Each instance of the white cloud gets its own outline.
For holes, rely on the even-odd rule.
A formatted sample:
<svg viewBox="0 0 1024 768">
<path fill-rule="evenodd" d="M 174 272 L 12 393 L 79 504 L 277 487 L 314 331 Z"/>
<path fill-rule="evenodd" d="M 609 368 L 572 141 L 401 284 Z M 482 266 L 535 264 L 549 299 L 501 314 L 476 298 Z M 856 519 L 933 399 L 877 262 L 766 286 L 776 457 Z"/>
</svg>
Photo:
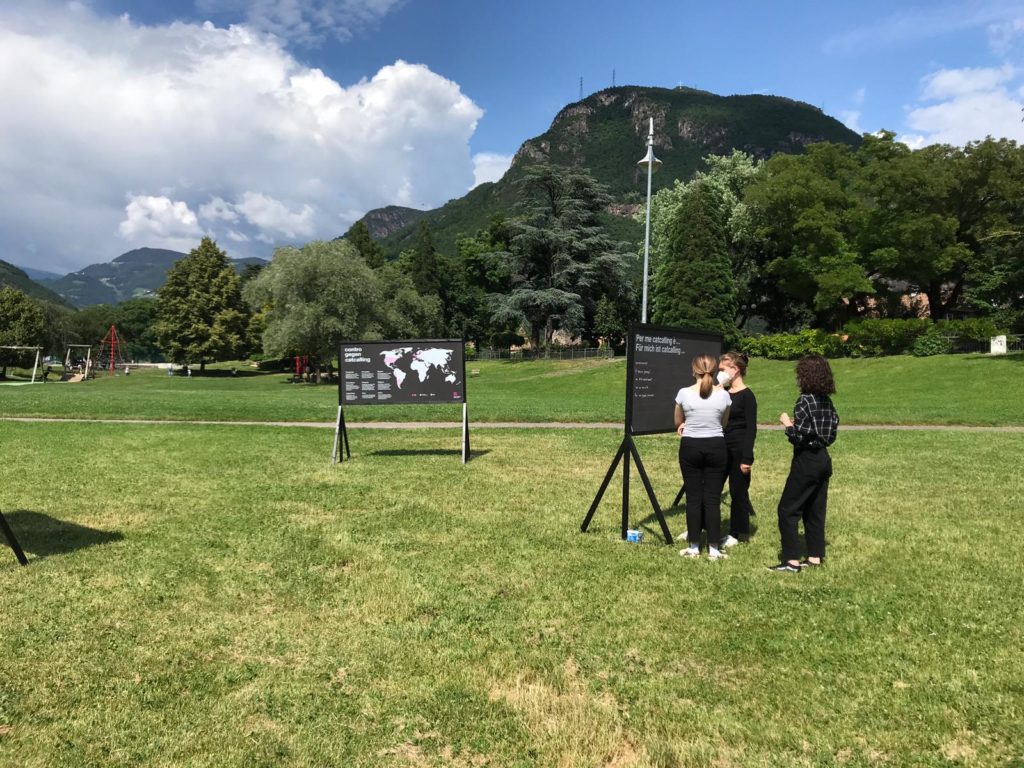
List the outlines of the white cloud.
<svg viewBox="0 0 1024 768">
<path fill-rule="evenodd" d="M 474 187 L 482 183 L 498 181 L 511 166 L 513 156 L 494 153 L 478 153 L 473 156 L 474 170 Z"/>
<path fill-rule="evenodd" d="M 956 97 L 975 93 L 992 91 L 1005 83 L 1014 79 L 1017 70 L 1011 65 L 1006 64 L 998 68 L 974 68 L 944 69 L 930 74 L 923 79 L 923 86 L 922 98 L 926 100 L 937 100 Z"/>
<path fill-rule="evenodd" d="M 921 101 L 934 103 L 917 104 L 909 109 L 906 118 L 907 134 L 899 137 L 902 141 L 915 148 L 934 143 L 960 145 L 989 136 L 1024 141 L 1024 125 L 1021 121 L 1023 103 L 1021 88 L 1011 91 L 1012 81 L 1020 74 L 1011 65 L 998 68 L 971 68 L 938 70 L 922 79 Z"/>
<path fill-rule="evenodd" d="M 404 0 L 197 0 L 197 7 L 202 13 L 219 14 L 244 14 L 247 26 L 307 45 L 318 45 L 331 37 L 344 42 L 377 23 L 390 12 L 403 4 Z"/>
<path fill-rule="evenodd" d="M 477 177 L 468 144 L 483 111 L 452 82 L 419 65 L 398 61 L 348 87 L 299 62 L 275 39 L 246 28 L 179 23 L 151 28 L 125 18 L 103 19 L 84 5 L 75 9 L 47 0 L 7 0 L 0 8 L 0 181 L 0 249 L 16 261 L 70 271 L 117 255 L 119 233 L 133 244 L 170 247 L 182 237 L 146 198 L 164 198 L 199 213 L 195 228 L 234 241 L 230 256 L 269 255 L 258 243 L 338 236 L 362 211 L 393 203 L 432 208 L 464 193 Z M 35 243 L 41 255 L 33 260 L 26 247 Z"/>
<path fill-rule="evenodd" d="M 190 249 L 202 234 L 196 216 L 185 202 L 171 200 L 164 196 L 131 195 L 125 210 L 125 217 L 119 226 L 119 235 L 132 243 L 155 240 L 165 244 L 172 242 L 180 246 L 185 243 Z"/>
<path fill-rule="evenodd" d="M 234 222 L 238 221 L 239 215 L 231 204 L 227 202 L 217 195 L 216 197 L 211 198 L 209 202 L 202 204 L 199 208 L 199 217 L 204 220 Z"/>
<path fill-rule="evenodd" d="M 863 129 L 860 124 L 861 111 L 857 110 L 839 110 L 838 114 L 841 121 L 851 130 L 857 133 L 864 133 Z"/>
<path fill-rule="evenodd" d="M 999 56 L 1004 56 L 1010 53 L 1016 43 L 1024 34 L 1024 17 L 1020 17 L 990 25 L 988 29 L 990 49 Z"/>
<path fill-rule="evenodd" d="M 861 54 L 867 49 L 905 44 L 913 41 L 941 37 L 970 29 L 988 28 L 992 39 L 992 29 L 1011 22 L 1020 17 L 1021 9 L 1019 0 L 988 0 L 982 3 L 952 0 L 942 3 L 932 3 L 910 8 L 901 8 L 885 16 L 874 15 L 869 23 L 832 35 L 821 45 L 824 52 L 832 54 Z"/>
<path fill-rule="evenodd" d="M 306 203 L 298 212 L 293 212 L 282 202 L 270 196 L 261 193 L 245 192 L 236 208 L 247 220 L 261 230 L 276 232 L 290 239 L 310 236 L 315 232 L 314 219 L 314 208 Z"/>
</svg>

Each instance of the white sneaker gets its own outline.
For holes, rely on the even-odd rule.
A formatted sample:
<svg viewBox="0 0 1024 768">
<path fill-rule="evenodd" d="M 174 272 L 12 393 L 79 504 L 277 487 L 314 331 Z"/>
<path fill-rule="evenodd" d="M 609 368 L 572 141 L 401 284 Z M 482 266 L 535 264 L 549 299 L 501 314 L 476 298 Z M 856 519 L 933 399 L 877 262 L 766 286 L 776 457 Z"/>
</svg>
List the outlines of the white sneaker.
<svg viewBox="0 0 1024 768">
<path fill-rule="evenodd" d="M 689 558 L 695 558 L 699 557 L 699 550 L 696 546 L 692 546 L 685 549 L 680 550 L 679 554 L 684 557 Z"/>
<path fill-rule="evenodd" d="M 735 546 L 739 543 L 738 539 L 731 535 L 727 535 L 721 542 L 721 548 L 724 549 L 730 548 Z"/>
<path fill-rule="evenodd" d="M 718 549 L 710 548 L 708 554 L 708 558 L 710 561 L 714 561 L 727 559 L 728 556 L 723 552 L 719 551 Z"/>
</svg>

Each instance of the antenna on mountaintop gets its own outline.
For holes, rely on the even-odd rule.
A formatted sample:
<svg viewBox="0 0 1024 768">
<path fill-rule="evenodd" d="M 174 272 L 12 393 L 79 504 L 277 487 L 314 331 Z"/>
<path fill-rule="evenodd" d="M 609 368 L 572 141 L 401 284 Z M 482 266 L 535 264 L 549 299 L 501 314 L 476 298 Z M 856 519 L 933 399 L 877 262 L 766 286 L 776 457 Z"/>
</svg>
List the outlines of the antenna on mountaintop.
<svg viewBox="0 0 1024 768">
<path fill-rule="evenodd" d="M 579 100 L 582 101 L 583 99 L 583 78 L 581 75 L 579 85 Z"/>
<path fill-rule="evenodd" d="M 614 88 L 616 84 L 616 72 L 614 68 L 613 67 L 612 74 L 612 87 Z"/>
</svg>

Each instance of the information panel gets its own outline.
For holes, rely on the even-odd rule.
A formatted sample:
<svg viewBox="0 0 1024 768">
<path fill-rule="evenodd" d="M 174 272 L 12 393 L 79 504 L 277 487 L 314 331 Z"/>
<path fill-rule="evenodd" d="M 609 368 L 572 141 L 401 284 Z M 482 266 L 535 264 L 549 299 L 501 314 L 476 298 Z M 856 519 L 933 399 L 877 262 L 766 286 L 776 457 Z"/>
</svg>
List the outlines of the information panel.
<svg viewBox="0 0 1024 768">
<path fill-rule="evenodd" d="M 339 405 L 441 404 L 465 402 L 465 381 L 464 340 L 415 340 L 346 342 L 341 345 L 339 359 Z"/>
<path fill-rule="evenodd" d="M 626 428 L 630 435 L 641 435 L 674 432 L 674 400 L 679 389 L 694 383 L 691 366 L 693 358 L 702 354 L 709 354 L 717 358 L 722 354 L 722 335 L 686 328 L 656 326 L 645 324 L 633 324 L 627 340 L 627 385 Z"/>
</svg>

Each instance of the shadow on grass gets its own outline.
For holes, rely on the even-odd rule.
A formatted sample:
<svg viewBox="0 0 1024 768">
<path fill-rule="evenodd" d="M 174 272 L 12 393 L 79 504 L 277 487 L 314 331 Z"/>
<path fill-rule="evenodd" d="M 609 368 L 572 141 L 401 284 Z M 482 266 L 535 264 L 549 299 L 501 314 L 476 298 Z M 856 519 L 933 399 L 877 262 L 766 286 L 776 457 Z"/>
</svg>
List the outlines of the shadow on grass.
<svg viewBox="0 0 1024 768">
<path fill-rule="evenodd" d="M 379 450 L 369 453 L 370 456 L 390 456 L 394 457 L 409 456 L 461 456 L 461 449 L 388 449 L 386 450 Z M 489 448 L 485 450 L 471 450 L 469 458 L 472 459 L 483 456 L 491 452 Z"/>
<path fill-rule="evenodd" d="M 34 559 L 41 559 L 49 556 L 66 554 L 93 546 L 123 540 L 123 535 L 118 532 L 101 531 L 69 522 L 56 519 L 39 512 L 27 510 L 15 510 L 4 514 L 19 543 L 25 552 L 34 555 Z M 0 539 L 6 545 L 6 540 Z"/>
</svg>

